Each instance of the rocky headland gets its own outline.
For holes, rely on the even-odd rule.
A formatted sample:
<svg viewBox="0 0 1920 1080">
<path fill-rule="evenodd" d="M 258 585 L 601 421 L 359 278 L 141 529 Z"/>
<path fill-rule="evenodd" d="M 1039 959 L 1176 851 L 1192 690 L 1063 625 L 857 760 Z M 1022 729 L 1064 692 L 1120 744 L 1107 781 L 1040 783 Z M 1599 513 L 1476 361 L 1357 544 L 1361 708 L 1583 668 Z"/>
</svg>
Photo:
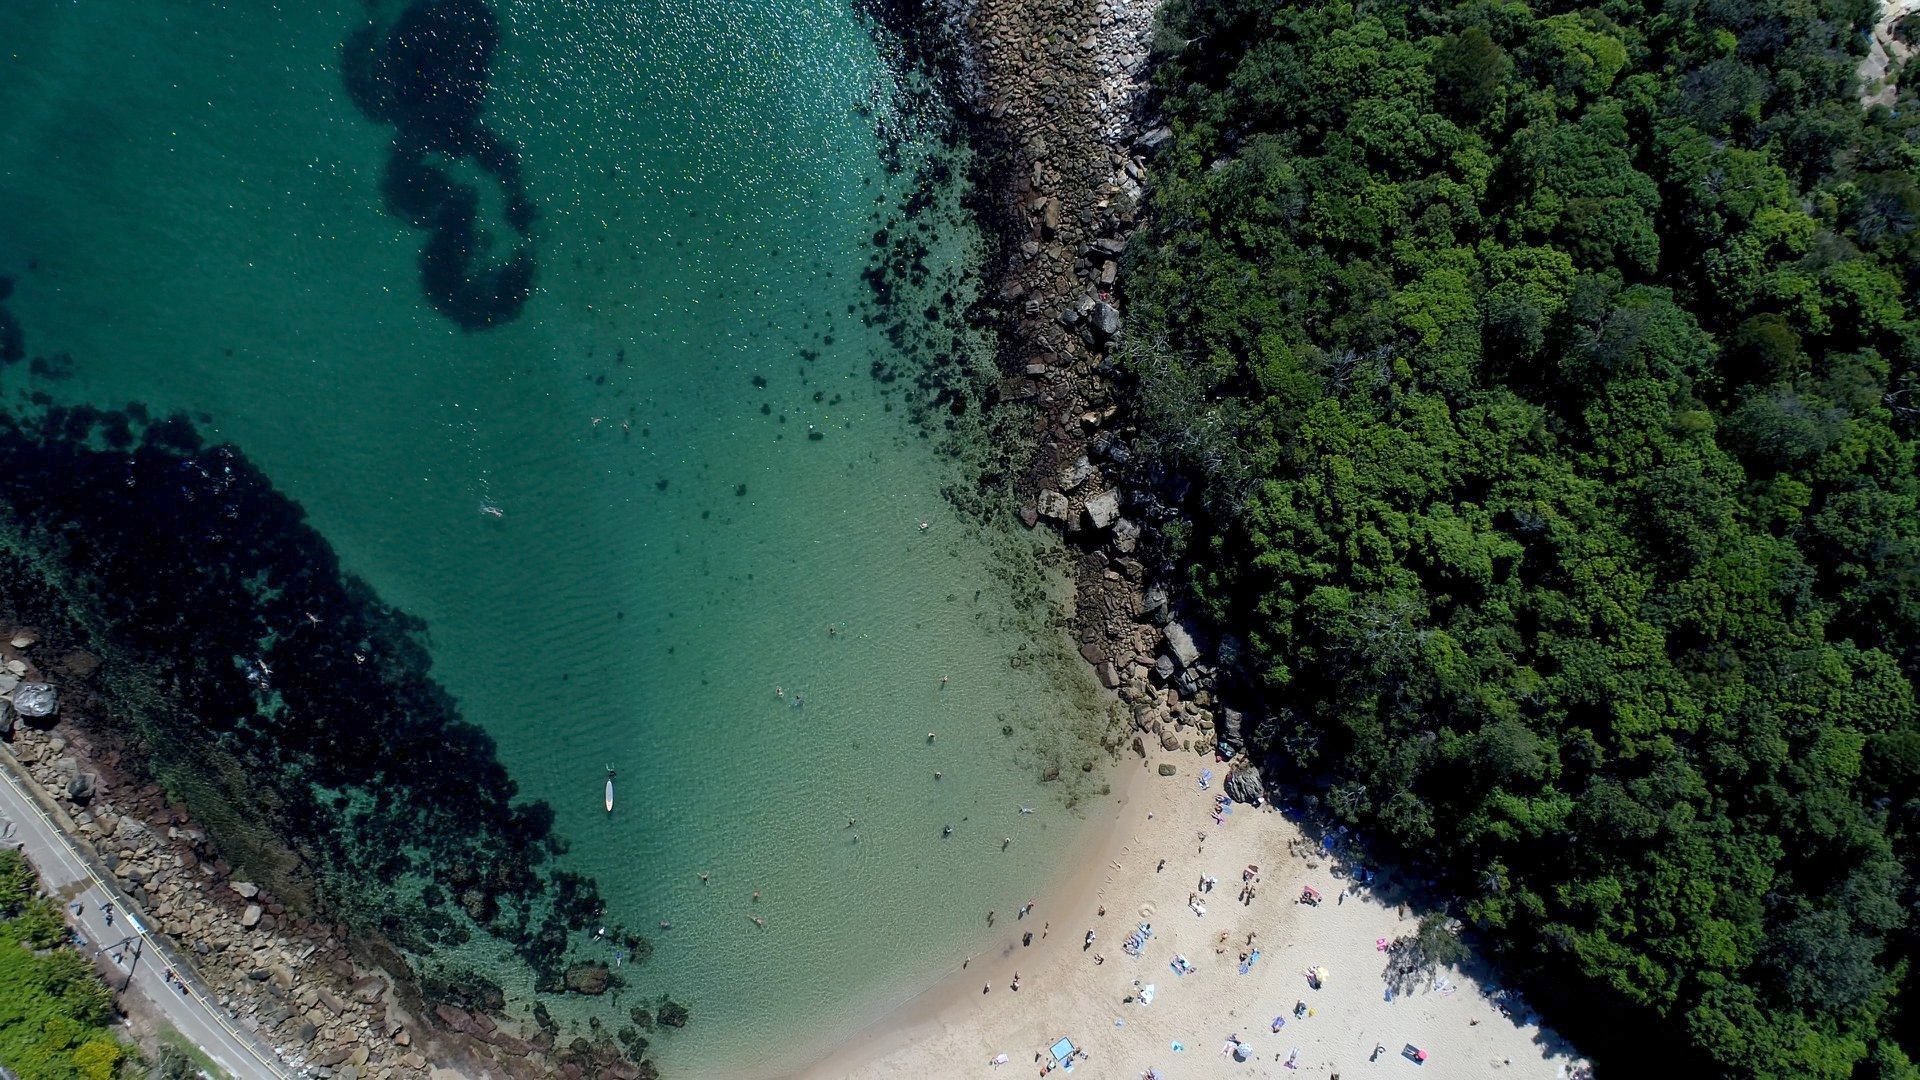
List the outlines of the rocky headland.
<svg viewBox="0 0 1920 1080">
<path fill-rule="evenodd" d="M 1134 751 L 1145 757 L 1147 740 L 1208 758 L 1218 749 L 1235 760 L 1238 794 L 1251 801 L 1260 790 L 1258 772 L 1242 757 L 1242 716 L 1216 701 L 1216 663 L 1231 663 L 1231 641 L 1209 652 L 1179 613 L 1164 571 L 1148 558 L 1152 524 L 1167 512 L 1153 477 L 1135 459 L 1125 323 L 1119 291 L 1130 238 L 1139 225 L 1150 161 L 1172 136 L 1155 118 L 1149 70 L 1158 0 L 1106 0 L 1090 4 L 1050 0 L 955 0 L 929 7 L 895 3 L 885 17 L 927 41 L 920 53 L 935 57 L 973 148 L 974 211 L 990 239 L 985 289 L 969 318 L 996 331 L 1001 383 L 991 397 L 1020 430 L 1027 452 L 1007 481 L 1024 526 L 1056 528 L 1074 551 L 1075 605 L 1070 628 L 1081 656 L 1131 711 Z"/>
</svg>

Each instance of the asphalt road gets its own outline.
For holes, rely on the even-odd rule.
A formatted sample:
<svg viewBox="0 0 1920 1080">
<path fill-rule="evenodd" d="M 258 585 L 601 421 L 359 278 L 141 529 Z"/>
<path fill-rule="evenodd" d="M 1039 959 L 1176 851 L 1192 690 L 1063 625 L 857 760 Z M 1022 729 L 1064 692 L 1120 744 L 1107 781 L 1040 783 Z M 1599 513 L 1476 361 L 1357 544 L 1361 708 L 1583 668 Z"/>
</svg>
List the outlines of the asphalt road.
<svg viewBox="0 0 1920 1080">
<path fill-rule="evenodd" d="M 46 889 L 65 900 L 68 920 L 85 942 L 81 949 L 93 956 L 104 952 L 120 976 L 113 986 L 123 996 L 135 994 L 229 1074 L 243 1080 L 292 1077 L 295 1072 L 278 1063 L 268 1050 L 236 1028 L 190 973 L 184 984 L 169 970 L 160 950 L 149 942 L 143 922 L 131 914 L 121 894 L 93 874 L 63 833 L 52 824 L 25 790 L 12 769 L 0 764 L 0 846 L 22 849 L 33 863 Z"/>
</svg>

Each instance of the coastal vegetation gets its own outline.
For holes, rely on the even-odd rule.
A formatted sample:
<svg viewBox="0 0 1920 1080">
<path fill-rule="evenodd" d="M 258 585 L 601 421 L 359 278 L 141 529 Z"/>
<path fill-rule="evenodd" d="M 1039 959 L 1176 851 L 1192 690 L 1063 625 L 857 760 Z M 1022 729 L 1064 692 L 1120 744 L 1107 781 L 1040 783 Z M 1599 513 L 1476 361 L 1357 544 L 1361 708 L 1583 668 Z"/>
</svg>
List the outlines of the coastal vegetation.
<svg viewBox="0 0 1920 1080">
<path fill-rule="evenodd" d="M 107 1029 L 114 1013 L 112 997 L 87 960 L 66 943 L 67 930 L 55 900 L 37 895 L 37 879 L 31 866 L 18 850 L 0 850 L 0 1064 L 24 1080 L 110 1080 L 118 1070 L 126 1051 Z"/>
<path fill-rule="evenodd" d="M 1367 827 L 1390 852 L 1435 874 L 1461 916 L 1574 1038 L 1597 1051 L 1714 1075 L 1913 1077 L 1913 850 L 1920 813 L 1920 492 L 1914 448 L 1920 412 L 1920 243 L 1914 99 L 1864 110 L 1855 71 L 1877 6 L 1865 0 L 1349 3 L 1296 0 L 1172 0 L 1162 20 L 1158 85 L 1171 132 L 1153 167 L 1150 226 L 1129 251 L 1130 367 L 1142 387 L 1144 470 L 1163 572 L 1178 573 L 1264 707 L 1254 750 L 1307 786 L 1322 813 Z"/>
</svg>

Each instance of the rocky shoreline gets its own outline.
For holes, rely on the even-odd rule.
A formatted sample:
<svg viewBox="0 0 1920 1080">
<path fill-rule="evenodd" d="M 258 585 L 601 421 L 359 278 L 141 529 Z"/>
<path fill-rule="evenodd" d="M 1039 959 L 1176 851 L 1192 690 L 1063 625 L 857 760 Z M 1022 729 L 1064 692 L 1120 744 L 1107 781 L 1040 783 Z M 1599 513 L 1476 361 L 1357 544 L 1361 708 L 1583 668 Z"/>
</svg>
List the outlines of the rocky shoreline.
<svg viewBox="0 0 1920 1080">
<path fill-rule="evenodd" d="M 68 833 L 123 892 L 154 934 L 161 937 L 236 1024 L 272 1048 L 291 1074 L 338 1080 L 418 1080 L 448 1076 L 636 1080 L 653 1075 L 650 1067 L 626 1060 L 612 1038 L 558 1044 L 553 1030 L 523 1036 L 481 1010 L 421 1002 L 409 982 L 395 978 L 346 926 L 306 919 L 263 887 L 239 878 L 183 807 L 143 776 L 137 753 L 95 715 L 99 704 L 87 687 L 101 660 L 81 649 L 41 649 L 34 629 L 18 628 L 0 635 L 0 748 L 38 787 Z"/>
<path fill-rule="evenodd" d="M 1000 407 L 1018 409 L 1033 447 L 1021 473 L 1011 478 L 1023 525 L 1058 529 L 1074 550 L 1075 610 L 1069 627 L 1083 659 L 1131 707 L 1135 751 L 1144 757 L 1146 739 L 1208 758 L 1218 749 L 1231 759 L 1246 802 L 1259 792 L 1258 772 L 1236 753 L 1244 747 L 1241 715 L 1215 701 L 1215 668 L 1192 632 L 1176 615 L 1169 592 L 1142 556 L 1142 538 L 1157 500 L 1144 488 L 1127 488 L 1135 434 L 1127 373 L 1119 358 L 1128 343 L 1116 288 L 1130 238 L 1140 224 L 1148 164 L 1172 134 L 1153 120 L 1148 68 L 1159 0 L 1105 0 L 1092 4 L 1045 0 L 956 0 L 941 11 L 954 43 L 949 89 L 975 144 L 976 214 L 993 241 L 985 293 L 970 317 L 997 329 L 1000 347 Z"/>
</svg>

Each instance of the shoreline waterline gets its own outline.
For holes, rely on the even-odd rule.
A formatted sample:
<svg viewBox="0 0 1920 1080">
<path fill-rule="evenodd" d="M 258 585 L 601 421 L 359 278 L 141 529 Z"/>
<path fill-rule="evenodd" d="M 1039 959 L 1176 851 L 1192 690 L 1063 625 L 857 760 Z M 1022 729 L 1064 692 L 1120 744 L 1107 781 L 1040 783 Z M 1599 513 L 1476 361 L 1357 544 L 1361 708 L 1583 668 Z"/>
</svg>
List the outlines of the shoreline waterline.
<svg viewBox="0 0 1920 1080">
<path fill-rule="evenodd" d="M 1006 944 L 970 956 L 964 966 L 952 968 L 912 998 L 883 1009 L 850 1037 L 813 1051 L 804 1065 L 752 1080 L 830 1080 L 851 1075 L 919 1041 L 927 1033 L 962 1022 L 981 997 L 1010 992 L 1007 980 L 1020 968 L 1023 956 L 1031 957 L 1030 970 L 1045 956 L 1064 948 L 1078 952 L 1079 932 L 1070 924 L 1027 947 L 1019 945 L 1019 936 L 1031 930 L 1030 921 L 1051 922 L 1048 912 L 1076 912 L 1105 902 L 1113 881 L 1113 864 L 1129 843 L 1128 824 L 1159 781 L 1148 763 L 1131 757 L 1108 767 L 1112 793 L 1103 797 L 1082 839 L 1086 854 L 1075 858 L 1052 887 L 1035 895 L 1035 911 L 1023 920 L 1016 915 L 1019 899 L 1008 909 L 998 909 L 992 934 L 1007 934 Z M 988 995 L 981 994 L 983 984 L 994 987 Z M 1109 904 L 1110 914 L 1124 914 Z"/>
</svg>

